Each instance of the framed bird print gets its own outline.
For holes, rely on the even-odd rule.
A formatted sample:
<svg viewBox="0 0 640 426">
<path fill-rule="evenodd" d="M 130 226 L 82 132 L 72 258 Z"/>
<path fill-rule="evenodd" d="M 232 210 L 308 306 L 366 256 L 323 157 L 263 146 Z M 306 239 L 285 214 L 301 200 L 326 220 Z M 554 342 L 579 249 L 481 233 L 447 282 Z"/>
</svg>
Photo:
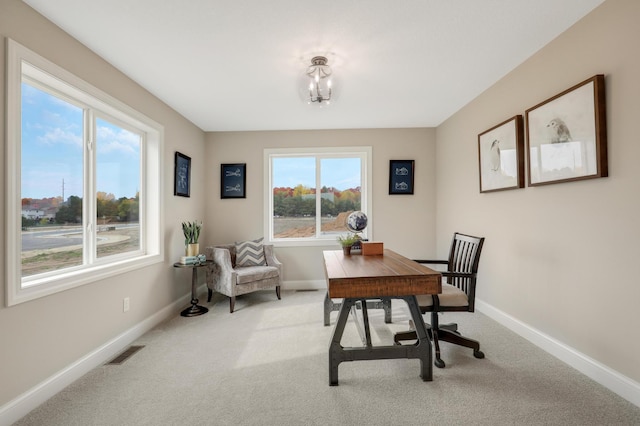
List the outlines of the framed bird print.
<svg viewBox="0 0 640 426">
<path fill-rule="evenodd" d="M 480 186 L 480 193 L 520 188 L 524 188 L 524 127 L 522 115 L 517 115 L 478 135 Z"/>
<path fill-rule="evenodd" d="M 531 108 L 526 111 L 528 182 L 532 186 L 603 177 L 608 176 L 605 94 L 605 75 L 596 75 Z"/>
</svg>

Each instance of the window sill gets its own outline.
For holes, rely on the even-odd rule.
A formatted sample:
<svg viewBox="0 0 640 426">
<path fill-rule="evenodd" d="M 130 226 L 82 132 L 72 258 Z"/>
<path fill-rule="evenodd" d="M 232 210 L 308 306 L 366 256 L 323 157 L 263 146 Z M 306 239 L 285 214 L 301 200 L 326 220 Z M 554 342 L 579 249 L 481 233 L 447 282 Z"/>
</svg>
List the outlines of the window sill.
<svg viewBox="0 0 640 426">
<path fill-rule="evenodd" d="M 41 279 L 29 281 L 27 285 L 20 286 L 19 279 L 12 291 L 8 291 L 7 298 L 7 307 L 26 302 L 84 285 L 93 282 L 139 269 L 158 263 L 162 262 L 163 258 L 159 253 L 120 261 L 93 267 Z"/>
</svg>

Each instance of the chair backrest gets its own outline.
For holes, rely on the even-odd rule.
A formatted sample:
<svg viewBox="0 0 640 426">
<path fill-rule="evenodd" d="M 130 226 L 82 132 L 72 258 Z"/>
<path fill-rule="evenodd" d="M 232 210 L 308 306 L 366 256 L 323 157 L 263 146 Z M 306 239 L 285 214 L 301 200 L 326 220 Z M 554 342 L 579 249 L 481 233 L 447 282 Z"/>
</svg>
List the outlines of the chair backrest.
<svg viewBox="0 0 640 426">
<path fill-rule="evenodd" d="M 467 274 L 466 276 L 447 276 L 447 283 L 455 286 L 467 294 L 470 312 L 474 310 L 476 280 L 480 256 L 484 241 L 484 237 L 476 237 L 455 232 L 454 234 L 448 261 L 448 272 Z"/>
</svg>

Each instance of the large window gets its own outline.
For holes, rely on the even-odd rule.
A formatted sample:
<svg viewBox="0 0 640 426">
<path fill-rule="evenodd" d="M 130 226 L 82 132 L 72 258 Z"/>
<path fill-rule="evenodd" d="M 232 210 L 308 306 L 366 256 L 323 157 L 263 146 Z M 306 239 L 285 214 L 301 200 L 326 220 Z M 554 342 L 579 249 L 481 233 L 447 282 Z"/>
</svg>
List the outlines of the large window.
<svg viewBox="0 0 640 426">
<path fill-rule="evenodd" d="M 302 149 L 275 149 L 265 150 L 265 207 L 265 225 L 269 241 L 282 245 L 307 244 L 327 244 L 328 240 L 334 242 L 337 236 L 348 232 L 345 226 L 346 217 L 354 211 L 370 212 L 370 195 L 371 151 L 370 147 Z M 362 235 L 363 239 L 372 233 L 369 226 Z"/>
<path fill-rule="evenodd" d="M 7 102 L 7 212 L 6 219 L 7 287 L 7 304 L 12 305 L 162 260 L 160 169 L 162 134 L 161 126 L 13 41 L 8 41 Z"/>
</svg>

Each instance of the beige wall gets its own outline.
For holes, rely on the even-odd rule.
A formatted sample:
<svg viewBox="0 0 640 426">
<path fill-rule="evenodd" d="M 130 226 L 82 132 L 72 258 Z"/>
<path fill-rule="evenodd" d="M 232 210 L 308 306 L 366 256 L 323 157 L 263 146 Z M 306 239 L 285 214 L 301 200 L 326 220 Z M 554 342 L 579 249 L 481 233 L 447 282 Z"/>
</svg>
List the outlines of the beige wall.
<svg viewBox="0 0 640 426">
<path fill-rule="evenodd" d="M 5 37 L 11 38 L 64 68 L 165 126 L 164 198 L 166 207 L 164 212 L 165 254 L 166 262 L 8 308 L 5 307 L 5 257 L 0 262 L 0 274 L 2 281 L 0 295 L 0 407 L 162 309 L 189 292 L 189 277 L 171 267 L 172 263 L 183 251 L 183 239 L 180 225 L 181 221 L 201 217 L 204 210 L 204 133 L 65 33 L 18 0 L 1 0 L 0 8 L 0 133 L 4 146 L 8 143 L 5 139 Z M 176 149 L 192 157 L 193 179 L 190 198 L 174 197 L 172 180 L 173 172 L 173 154 Z M 5 189 L 5 150 L 1 149 L 0 197 L 3 209 L 6 208 Z M 127 314 L 122 312 L 123 297 L 130 297 L 131 309 Z M 0 241 L 4 241 L 4 226 L 0 230 Z"/>
<path fill-rule="evenodd" d="M 382 241 L 386 246 L 410 257 L 433 256 L 435 248 L 435 206 L 432 201 L 435 197 L 435 129 L 417 129 L 338 130 L 316 131 L 230 132 L 207 133 L 206 156 L 208 167 L 206 172 L 207 190 L 205 240 L 210 243 L 219 244 L 264 236 L 263 225 L 263 154 L 265 148 L 354 146 L 372 146 L 373 155 L 373 210 L 371 217 L 373 240 Z M 284 265 L 284 277 L 291 287 L 294 282 L 299 286 L 307 282 L 324 280 L 320 251 L 328 249 L 339 249 L 337 242 L 326 247 L 287 248 L 278 246 L 275 252 Z M 247 199 L 220 199 L 220 163 L 247 163 Z M 415 159 L 415 195 L 388 195 L 389 163 L 391 159 Z"/>
<path fill-rule="evenodd" d="M 216 244 L 263 235 L 263 149 L 276 147 L 366 145 L 373 146 L 374 180 L 373 208 L 374 238 L 410 257 L 445 255 L 453 231 L 461 231 L 488 237 L 480 267 L 479 299 L 636 381 L 640 381 L 640 343 L 634 330 L 640 322 L 640 287 L 632 274 L 640 248 L 633 240 L 638 240 L 640 169 L 637 165 L 640 147 L 634 121 L 640 116 L 640 58 L 638 54 L 640 3 L 634 0 L 610 0 L 436 129 L 408 129 L 211 133 L 205 134 L 20 1 L 4 0 L 0 2 L 0 36 L 11 37 L 165 126 L 165 263 L 5 309 L 4 292 L 0 293 L 0 407 L 188 293 L 188 277 L 170 266 L 183 251 L 179 222 L 201 218 L 205 223 L 202 244 Z M 608 178 L 485 194 L 478 194 L 477 134 L 596 73 L 606 73 L 610 174 Z M 296 249 L 280 248 L 276 251 L 285 264 L 285 279 L 291 282 L 312 282 L 323 279 L 318 248 Z M 416 192 L 414 196 L 388 196 L 388 159 L 416 159 Z M 247 199 L 220 200 L 220 163 L 245 162 L 248 168 Z M 193 158 L 191 198 L 173 197 L 173 156 L 176 149 Z M 5 43 L 0 44 L 0 116 L 5 117 Z M 1 203 L 6 207 L 4 172 L 0 176 Z M 122 314 L 122 298 L 131 297 L 131 312 Z M 5 136 L 4 120 L 0 118 L 0 135 Z M 5 260 L 0 263 L 3 289 Z M 0 164 L 5 165 L 4 150 L 0 150 Z M 4 229 L 0 226 L 0 240 L 4 240 Z"/>
<path fill-rule="evenodd" d="M 637 129 L 640 113 L 640 56 L 637 51 L 640 38 L 640 2 L 633 0 L 611 0 L 606 2 L 448 120 L 437 129 L 437 229 L 438 251 L 444 254 L 450 233 L 459 230 L 487 237 L 480 268 L 478 298 L 557 340 L 640 383 L 640 343 L 637 328 L 640 323 L 640 286 L 635 271 L 640 255 L 640 228 L 638 224 L 640 205 L 640 142 Z M 608 178 L 483 194 L 478 192 L 478 167 L 477 134 L 596 74 L 606 75 L 609 169 Z"/>
</svg>

